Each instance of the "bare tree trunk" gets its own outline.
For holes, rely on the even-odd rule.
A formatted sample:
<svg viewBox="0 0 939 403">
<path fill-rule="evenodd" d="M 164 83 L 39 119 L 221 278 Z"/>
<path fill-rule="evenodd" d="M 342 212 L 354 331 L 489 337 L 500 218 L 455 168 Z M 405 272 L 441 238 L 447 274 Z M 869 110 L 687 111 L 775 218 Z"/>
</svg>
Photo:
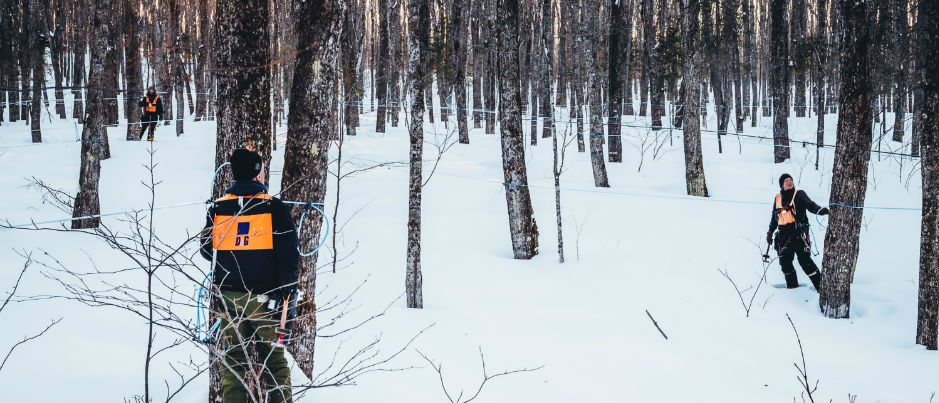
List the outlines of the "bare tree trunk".
<svg viewBox="0 0 939 403">
<path fill-rule="evenodd" d="M 389 54 L 390 60 L 386 74 L 388 74 L 389 94 L 389 110 L 392 127 L 398 127 L 399 123 L 399 112 L 402 108 L 401 95 L 401 87 L 400 83 L 401 79 L 399 72 L 402 67 L 400 64 L 402 59 L 401 1 L 397 0 L 392 0 L 390 8 L 389 33 L 388 35 L 390 43 Z"/>
<path fill-rule="evenodd" d="M 939 41 L 939 3 L 933 0 L 918 0 L 917 44 L 916 48 L 918 87 L 922 89 L 921 127 L 922 161 L 922 213 L 918 307 L 916 343 L 923 345 L 929 350 L 937 350 L 937 327 L 939 323 L 937 312 L 939 305 L 939 201 L 939 140 L 939 69 L 936 64 L 939 59 L 939 49 L 936 45 Z"/>
<path fill-rule="evenodd" d="M 700 109 L 700 92 L 701 58 L 698 39 L 699 29 L 700 0 L 682 0 L 684 8 L 682 15 L 682 50 L 684 62 L 683 69 L 683 77 L 685 84 L 685 98 L 682 102 L 684 113 L 684 118 L 682 123 L 684 146 L 686 185 L 688 195 L 708 197 L 708 193 L 705 179 L 701 146 L 700 125 L 699 113 Z"/>
<path fill-rule="evenodd" d="M 360 68 L 364 47 L 363 42 L 365 32 L 363 14 L 365 9 L 354 1 L 346 11 L 343 24 L 343 36 L 341 40 L 342 52 L 341 62 L 342 68 L 342 77 L 344 100 L 344 116 L 345 134 L 350 135 L 356 135 L 356 129 L 359 125 L 359 116 L 363 94 L 359 89 L 362 80 Z"/>
<path fill-rule="evenodd" d="M 212 56 L 210 51 L 213 47 L 214 19 L 208 17 L 211 13 L 209 0 L 198 0 L 198 7 L 199 29 L 200 36 L 197 40 L 198 46 L 198 51 L 196 54 L 196 67 L 194 76 L 196 96 L 196 106 L 195 121 L 210 120 L 212 115 L 209 112 L 209 101 L 213 96 L 210 91 L 212 87 L 211 83 L 213 80 L 214 75 L 208 73 L 213 63 Z"/>
<path fill-rule="evenodd" d="M 138 141 L 141 137 L 139 126 L 143 110 L 137 105 L 141 96 L 142 82 L 141 78 L 140 33 L 141 22 L 137 12 L 136 2 L 129 0 L 123 0 L 122 14 L 125 36 L 124 48 L 125 58 L 125 94 L 124 98 L 125 104 L 125 116 L 127 120 L 126 135 L 126 141 Z"/>
<path fill-rule="evenodd" d="M 502 84 L 496 82 L 496 74 L 499 55 L 497 54 L 496 49 L 497 45 L 491 36 L 496 33 L 498 28 L 496 24 L 496 14 L 501 13 L 501 9 L 497 11 L 494 6 L 498 2 L 503 0 L 485 0 L 487 3 L 486 11 L 487 25 L 487 29 L 484 33 L 484 47 L 486 50 L 486 56 L 487 62 L 485 70 L 486 77 L 485 108 L 485 134 L 495 134 L 496 110 L 496 87 Z M 518 29 L 516 20 L 516 30 Z M 522 113 L 521 108 L 518 113 Z"/>
<path fill-rule="evenodd" d="M 540 67 L 540 71 L 541 79 L 539 83 L 540 114 L 543 119 L 542 132 L 542 138 L 547 138 L 554 135 L 554 109 L 552 100 L 553 66 L 554 61 L 552 56 L 554 39 L 553 32 L 554 22 L 553 4 L 552 0 L 542 0 L 541 36 L 536 42 L 539 44 L 533 47 L 538 50 L 537 54 L 541 56 Z"/>
<path fill-rule="evenodd" d="M 283 178 L 281 186 L 284 199 L 320 203 L 325 199 L 328 176 L 328 156 L 330 140 L 339 130 L 337 98 L 339 84 L 337 74 L 340 52 L 339 46 L 346 3 L 321 0 L 295 2 L 297 45 L 298 52 L 296 57 L 288 115 L 288 127 Z M 318 252 L 309 257 L 302 257 L 300 265 L 299 289 L 306 298 L 299 305 L 298 320 L 296 325 L 300 340 L 289 345 L 288 350 L 306 375 L 311 378 L 314 368 L 314 347 L 316 339 L 316 306 L 314 301 Z M 300 251 L 311 251 L 318 245 L 321 235 L 322 217 L 318 214 L 306 214 L 306 221 L 298 223 L 300 230 Z M 295 207 L 293 211 L 294 220 L 298 220 L 302 214 L 302 207 Z"/>
<path fill-rule="evenodd" d="M 609 183 L 604 158 L 603 145 L 605 141 L 603 123 L 603 108 L 601 104 L 600 61 L 599 53 L 600 35 L 599 29 L 593 28 L 590 33 L 591 37 L 584 50 L 588 68 L 586 73 L 590 87 L 589 92 L 590 124 L 589 139 L 592 170 L 596 187 L 609 187 Z M 599 27 L 598 18 L 600 10 L 600 2 L 595 0 L 590 6 L 583 8 L 585 15 L 585 22 L 581 27 Z"/>
<path fill-rule="evenodd" d="M 819 0 L 817 12 L 818 29 L 817 40 L 817 61 L 814 93 L 816 98 L 817 106 L 816 158 L 815 169 L 819 170 L 820 149 L 824 147 L 825 117 L 826 112 L 825 107 L 825 67 L 828 61 L 829 47 L 827 28 L 827 22 L 828 18 L 827 13 L 828 4 L 827 0 Z"/>
<path fill-rule="evenodd" d="M 895 57 L 893 61 L 895 65 L 895 78 L 896 82 L 895 93 L 895 117 L 893 131 L 893 141 L 902 142 L 905 132 L 905 115 L 908 108 L 906 104 L 907 96 L 909 90 L 907 80 L 907 70 L 909 67 L 910 50 L 909 52 L 909 28 L 907 15 L 909 15 L 907 0 L 894 0 L 896 24 L 893 34 L 894 40 L 893 50 Z"/>
<path fill-rule="evenodd" d="M 848 0 L 839 0 L 844 19 L 844 31 L 847 39 L 841 46 L 842 71 L 841 75 L 842 89 L 840 97 L 841 113 L 839 117 L 837 132 L 837 143 L 829 201 L 849 206 L 863 207 L 866 193 L 868 177 L 867 173 L 872 141 L 871 83 L 869 79 L 869 66 L 868 51 L 870 44 L 870 16 L 867 4 Z M 819 301 L 821 312 L 829 318 L 849 318 L 850 308 L 850 288 L 856 266 L 863 209 L 836 206 L 832 209 L 826 234 L 823 262 L 823 277 Z"/>
<path fill-rule="evenodd" d="M 270 63 L 269 35 L 267 22 L 268 4 L 266 0 L 218 0 L 216 7 L 216 37 L 218 116 L 215 167 L 227 161 L 233 149 L 251 146 L 263 157 L 265 171 L 269 170 L 271 148 Z M 220 196 L 232 179 L 229 170 L 222 170 L 215 184 L 215 197 Z"/>
<path fill-rule="evenodd" d="M 608 84 L 609 90 L 608 136 L 609 142 L 608 146 L 609 162 L 622 162 L 621 116 L 622 112 L 622 84 L 620 73 L 620 69 L 623 64 L 622 60 L 627 53 L 625 43 L 629 42 L 626 20 L 628 6 L 626 1 L 615 1 L 610 7 L 610 13 L 609 66 Z"/>
<path fill-rule="evenodd" d="M 409 128 L 410 148 L 409 198 L 407 227 L 408 231 L 406 269 L 406 291 L 408 308 L 423 308 L 421 261 L 421 225 L 422 177 L 424 105 L 422 95 L 425 89 L 425 83 L 429 81 L 427 75 L 427 66 L 429 42 L 429 29 L 430 21 L 428 0 L 408 0 L 409 58 L 408 78 L 410 85 L 411 102 Z"/>
<path fill-rule="evenodd" d="M 390 51 L 389 34 L 390 19 L 395 17 L 392 12 L 392 5 L 397 0 L 379 0 L 377 8 L 379 16 L 379 43 L 378 58 L 374 64 L 374 68 L 376 75 L 374 84 L 376 93 L 375 97 L 378 103 L 376 117 L 376 133 L 385 133 L 386 116 L 389 102 L 388 91 L 389 84 L 388 79 L 391 66 L 389 66 L 390 60 Z"/>
<path fill-rule="evenodd" d="M 468 124 L 467 119 L 466 86 L 466 74 L 467 62 L 469 54 L 466 41 L 468 32 L 467 27 L 468 10 L 464 6 L 464 2 L 458 0 L 453 2 L 452 13 L 452 21 L 454 34 L 452 39 L 451 62 L 454 71 L 453 88 L 455 92 L 456 114 L 458 133 L 458 139 L 461 144 L 469 144 Z"/>
<path fill-rule="evenodd" d="M 515 259 L 529 259 L 537 254 L 538 240 L 538 231 L 533 214 L 533 210 L 528 185 L 523 134 L 521 119 L 522 108 L 521 104 L 519 60 L 518 46 L 519 42 L 519 0 L 499 0 L 498 25 L 498 60 L 500 104 L 500 125 L 505 189 L 510 231 Z"/>
<path fill-rule="evenodd" d="M 790 157 L 788 130 L 789 100 L 789 69 L 788 65 L 789 51 L 789 45 L 786 14 L 788 0 L 771 0 L 771 36 L 770 41 L 772 65 L 771 70 L 770 86 L 772 91 L 774 126 L 774 163 L 782 163 Z"/>
<path fill-rule="evenodd" d="M 584 61 L 583 33 L 582 26 L 583 24 L 581 8 L 578 3 L 574 2 L 568 3 L 570 19 L 570 36 L 573 37 L 571 50 L 573 66 L 573 70 L 570 88 L 570 117 L 575 120 L 576 132 L 576 138 L 578 146 L 578 152 L 586 152 L 586 144 L 583 135 L 583 78 L 585 62 Z"/>
<path fill-rule="evenodd" d="M 482 97 L 483 91 L 483 78 L 484 74 L 487 50 L 481 49 L 479 45 L 484 43 L 482 30 L 485 25 L 481 19 L 488 19 L 486 16 L 485 6 L 486 2 L 482 0 L 472 1 L 473 10 L 471 22 L 472 38 L 472 42 L 468 49 L 472 49 L 473 71 L 472 96 L 473 114 L 473 122 L 474 128 L 482 128 L 483 112 L 484 107 Z"/>
<path fill-rule="evenodd" d="M 55 112 L 61 120 L 66 118 L 63 88 L 63 72 L 62 57 L 66 55 L 63 44 L 64 40 L 66 22 L 63 2 L 53 2 L 55 8 L 54 12 L 47 13 L 46 17 L 51 25 L 52 34 L 50 44 L 50 56 L 55 85 Z M 2 109 L 0 109 L 0 115 L 2 115 Z M 3 117 L 0 117 L 1 122 Z"/>
<path fill-rule="evenodd" d="M 82 132 L 81 159 L 79 182 L 79 191 L 74 201 L 72 218 L 76 218 L 70 226 L 74 229 L 97 228 L 101 219 L 97 216 L 100 212 L 99 191 L 101 151 L 101 137 L 105 131 L 104 122 L 104 92 L 102 88 L 108 80 L 106 69 L 107 45 L 111 6 L 109 0 L 94 1 L 90 6 L 91 24 L 92 31 L 97 33 L 91 39 L 88 110 L 85 118 Z"/>
</svg>

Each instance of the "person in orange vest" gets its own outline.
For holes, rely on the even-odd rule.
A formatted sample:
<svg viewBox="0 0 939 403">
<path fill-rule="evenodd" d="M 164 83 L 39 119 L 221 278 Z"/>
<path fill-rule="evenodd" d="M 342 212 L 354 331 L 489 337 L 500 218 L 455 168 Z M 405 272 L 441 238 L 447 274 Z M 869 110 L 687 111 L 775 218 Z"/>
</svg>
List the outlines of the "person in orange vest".
<svg viewBox="0 0 939 403">
<path fill-rule="evenodd" d="M 156 126 L 158 121 L 161 120 L 164 113 L 163 103 L 153 86 L 149 87 L 146 95 L 139 101 L 139 105 L 143 110 L 143 114 L 141 120 L 141 125 L 140 138 L 142 138 L 144 133 L 149 129 L 149 133 L 147 139 L 149 141 L 153 141 Z"/>
<path fill-rule="evenodd" d="M 201 256 L 215 264 L 212 270 L 213 282 L 221 294 L 221 337 L 217 344 L 225 360 L 221 369 L 222 403 L 249 402 L 247 386 L 254 385 L 248 376 L 257 373 L 253 365 L 258 364 L 262 366 L 260 375 L 267 383 L 266 398 L 259 399 L 271 403 L 292 403 L 290 371 L 279 334 L 285 333 L 278 326 L 288 311 L 295 311 L 289 316 L 295 316 L 299 267 L 298 234 L 288 206 L 279 199 L 267 193 L 262 157 L 258 153 L 245 149 L 235 149 L 229 160 L 234 182 L 208 212 L 205 226 L 201 236 Z M 249 358 L 250 345 L 257 354 L 255 359 Z M 292 323 L 284 323 L 288 330 Z"/>
<path fill-rule="evenodd" d="M 805 192 L 795 189 L 792 176 L 785 173 L 779 179 L 780 193 L 775 196 L 772 214 L 766 238 L 768 244 L 773 245 L 778 254 L 781 268 L 785 278 L 787 288 L 798 288 L 799 284 L 793 263 L 794 258 L 798 256 L 798 262 L 815 287 L 817 292 L 820 288 L 822 274 L 812 259 L 810 250 L 811 244 L 807 211 L 823 216 L 829 214 L 829 209 L 821 207 L 811 200 Z M 778 229 L 776 236 L 774 242 L 773 233 Z"/>
</svg>

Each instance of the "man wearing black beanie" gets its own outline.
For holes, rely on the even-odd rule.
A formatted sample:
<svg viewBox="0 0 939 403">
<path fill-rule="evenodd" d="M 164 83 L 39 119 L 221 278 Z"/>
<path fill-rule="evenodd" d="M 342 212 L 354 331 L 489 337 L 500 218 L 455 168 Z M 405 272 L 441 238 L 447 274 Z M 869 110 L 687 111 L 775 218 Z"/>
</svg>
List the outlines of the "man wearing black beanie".
<svg viewBox="0 0 939 403">
<path fill-rule="evenodd" d="M 818 291 L 821 283 L 821 273 L 812 259 L 810 251 L 811 243 L 809 232 L 809 223 L 806 210 L 818 215 L 828 215 L 829 209 L 818 206 L 804 191 L 795 190 L 792 176 L 784 172 L 779 179 L 780 192 L 775 198 L 768 232 L 766 237 L 767 243 L 774 246 L 779 258 L 780 265 L 785 278 L 787 288 L 797 288 L 799 285 L 793 262 L 796 256 L 801 267 Z M 774 241 L 773 234 L 778 228 L 777 234 Z"/>
<path fill-rule="evenodd" d="M 213 282 L 221 294 L 222 308 L 221 337 L 218 343 L 225 360 L 222 370 L 222 402 L 244 402 L 249 400 L 246 387 L 255 373 L 250 359 L 252 346 L 258 360 L 264 367 L 261 374 L 269 388 L 265 400 L 271 402 L 291 402 L 290 373 L 279 334 L 290 334 L 281 325 L 282 312 L 290 312 L 295 318 L 299 264 L 298 237 L 289 208 L 279 199 L 268 194 L 264 184 L 263 161 L 260 155 L 247 149 L 236 149 L 229 160 L 234 182 L 209 210 L 202 238 L 201 256 L 214 263 L 212 268 Z"/>
</svg>

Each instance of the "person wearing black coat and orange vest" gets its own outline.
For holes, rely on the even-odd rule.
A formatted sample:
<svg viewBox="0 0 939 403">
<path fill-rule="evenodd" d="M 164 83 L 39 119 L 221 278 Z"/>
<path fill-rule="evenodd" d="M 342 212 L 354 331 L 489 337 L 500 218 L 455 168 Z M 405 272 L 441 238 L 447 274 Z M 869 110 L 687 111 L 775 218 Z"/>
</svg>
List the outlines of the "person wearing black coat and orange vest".
<svg viewBox="0 0 939 403">
<path fill-rule="evenodd" d="M 268 194 L 264 182 L 263 163 L 260 154 L 244 149 L 237 149 L 231 154 L 230 161 L 234 182 L 209 211 L 202 235 L 201 256 L 215 263 L 213 269 L 213 283 L 220 289 L 223 308 L 219 347 L 226 360 L 222 370 L 222 402 L 249 402 L 245 380 L 251 370 L 246 347 L 253 344 L 259 362 L 264 366 L 262 373 L 268 387 L 267 402 L 291 402 L 290 370 L 277 334 L 282 307 L 296 302 L 299 267 L 298 235 L 289 209 L 281 200 Z"/>
<path fill-rule="evenodd" d="M 140 137 L 142 138 L 144 133 L 149 129 L 149 133 L 147 139 L 149 141 L 153 141 L 156 126 L 158 121 L 161 120 L 164 113 L 164 109 L 162 101 L 152 86 L 148 88 L 147 94 L 139 101 L 139 107 L 143 109 L 143 114 L 141 120 L 141 126 Z"/>
<path fill-rule="evenodd" d="M 808 218 L 806 211 L 819 215 L 827 215 L 830 210 L 821 207 L 811 200 L 807 194 L 803 191 L 795 189 L 792 177 L 788 174 L 783 174 L 779 179 L 780 193 L 776 195 L 768 231 L 766 237 L 767 243 L 773 245 L 778 254 L 781 268 L 785 278 L 787 288 L 797 288 L 799 285 L 793 262 L 796 255 L 800 265 L 815 287 L 817 292 L 820 288 L 822 275 L 812 258 L 810 253 L 811 243 Z M 778 229 L 774 242 L 773 234 Z"/>
</svg>

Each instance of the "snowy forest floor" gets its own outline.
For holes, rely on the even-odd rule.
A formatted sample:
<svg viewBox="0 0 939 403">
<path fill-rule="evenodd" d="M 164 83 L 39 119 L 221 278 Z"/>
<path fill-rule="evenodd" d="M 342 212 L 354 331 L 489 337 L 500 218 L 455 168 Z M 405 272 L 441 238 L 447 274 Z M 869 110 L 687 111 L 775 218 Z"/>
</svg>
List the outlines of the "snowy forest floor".
<svg viewBox="0 0 939 403">
<path fill-rule="evenodd" d="M 423 191 L 422 261 L 424 310 L 407 309 L 403 299 L 407 227 L 408 139 L 404 112 L 399 127 L 374 134 L 375 112 L 368 112 L 357 135 L 344 138 L 342 173 L 361 170 L 341 180 L 337 248 L 320 251 L 320 264 L 339 255 L 338 271 L 323 268 L 318 276 L 318 304 L 355 293 L 337 328 L 350 327 L 388 308 L 385 314 L 350 332 L 317 341 L 317 364 L 325 365 L 337 351 L 340 361 L 376 338 L 381 355 L 391 355 L 425 327 L 432 326 L 382 368 L 406 370 L 365 374 L 351 387 L 312 389 L 297 400 L 340 402 L 438 402 L 447 399 L 437 373 L 417 351 L 443 366 L 442 380 L 451 396 L 471 397 L 483 379 L 480 352 L 488 374 L 531 368 L 486 382 L 476 401 L 808 401 L 794 365 L 803 366 L 800 347 L 787 314 L 798 331 L 814 400 L 937 402 L 937 353 L 915 344 L 921 192 L 918 158 L 873 154 L 866 206 L 905 208 L 909 210 L 865 209 L 849 320 L 831 320 L 819 314 L 817 293 L 811 286 L 789 291 L 768 286 L 784 282 L 777 263 L 773 261 L 747 315 L 730 277 L 748 301 L 763 276 L 764 239 L 780 173 L 791 173 L 797 186 L 823 207 L 828 202 L 834 148 L 822 148 L 820 169 L 814 169 L 815 147 L 794 142 L 790 161 L 774 165 L 772 140 L 726 136 L 719 154 L 714 131 L 703 132 L 704 164 L 710 198 L 686 197 L 681 130 L 650 131 L 647 117 L 624 118 L 624 163 L 607 163 L 611 188 L 594 188 L 589 153 L 577 153 L 576 142 L 568 147 L 561 187 L 565 263 L 558 263 L 551 138 L 526 147 L 529 182 L 540 235 L 538 256 L 528 261 L 513 260 L 507 225 L 499 137 L 471 128 L 471 144 L 436 147 L 456 141 L 455 124 L 425 123 L 425 179 L 440 149 L 446 149 Z M 63 320 L 41 337 L 18 347 L 0 373 L 0 401 L 135 401 L 143 392 L 146 321 L 121 310 L 57 298 L 12 303 L 1 312 L 0 353 L 59 318 Z M 33 177 L 72 196 L 76 195 L 80 153 L 74 121 L 43 121 L 43 144 L 30 144 L 28 124 L 4 122 L 0 129 L 0 184 L 8 193 L 0 205 L 0 218 L 13 225 L 68 218 L 29 184 Z M 154 144 L 157 207 L 188 204 L 154 210 L 155 232 L 167 243 L 179 242 L 201 229 L 213 172 L 215 123 L 185 121 L 186 132 L 177 138 L 172 126 L 159 126 Z M 2 229 L 0 233 L 0 298 L 9 294 L 29 252 L 37 262 L 60 262 L 74 271 L 115 270 L 133 265 L 95 238 L 81 233 Z M 109 129 L 112 158 L 101 162 L 101 213 L 147 209 L 149 143 L 125 141 L 124 125 Z M 205 361 L 204 351 L 186 341 L 154 358 L 150 387 L 159 402 L 181 382 L 170 363 L 187 375 L 184 363 Z M 17 296 L 69 295 L 52 277 L 55 272 L 35 262 L 22 279 Z M 790 118 L 790 135 L 794 140 L 815 142 L 815 118 Z M 172 401 L 206 401 L 208 377 L 202 374 Z M 281 126 L 270 179 L 272 193 L 279 192 L 286 127 Z M 199 285 L 167 272 L 157 274 L 183 294 L 193 295 Z M 820 267 L 827 219 L 810 216 Z M 771 119 L 760 117 L 756 129 L 746 120 L 745 135 L 771 137 Z M 141 289 L 147 276 L 131 270 L 111 281 Z M 329 214 L 336 205 L 336 178 L 331 179 L 324 202 Z M 827 116 L 826 144 L 835 144 L 836 116 Z M 571 131 L 566 110 L 558 109 L 558 132 Z M 118 214 L 102 219 L 117 230 L 129 230 Z M 155 341 L 160 347 L 172 343 L 176 336 L 160 330 Z M 886 140 L 881 147 L 909 153 L 909 146 Z M 194 320 L 195 310 L 183 305 L 176 314 Z M 297 369 L 293 384 L 308 382 Z M 327 322 L 334 312 L 321 312 L 319 322 Z M 717 127 L 709 113 L 708 130 Z"/>
</svg>

